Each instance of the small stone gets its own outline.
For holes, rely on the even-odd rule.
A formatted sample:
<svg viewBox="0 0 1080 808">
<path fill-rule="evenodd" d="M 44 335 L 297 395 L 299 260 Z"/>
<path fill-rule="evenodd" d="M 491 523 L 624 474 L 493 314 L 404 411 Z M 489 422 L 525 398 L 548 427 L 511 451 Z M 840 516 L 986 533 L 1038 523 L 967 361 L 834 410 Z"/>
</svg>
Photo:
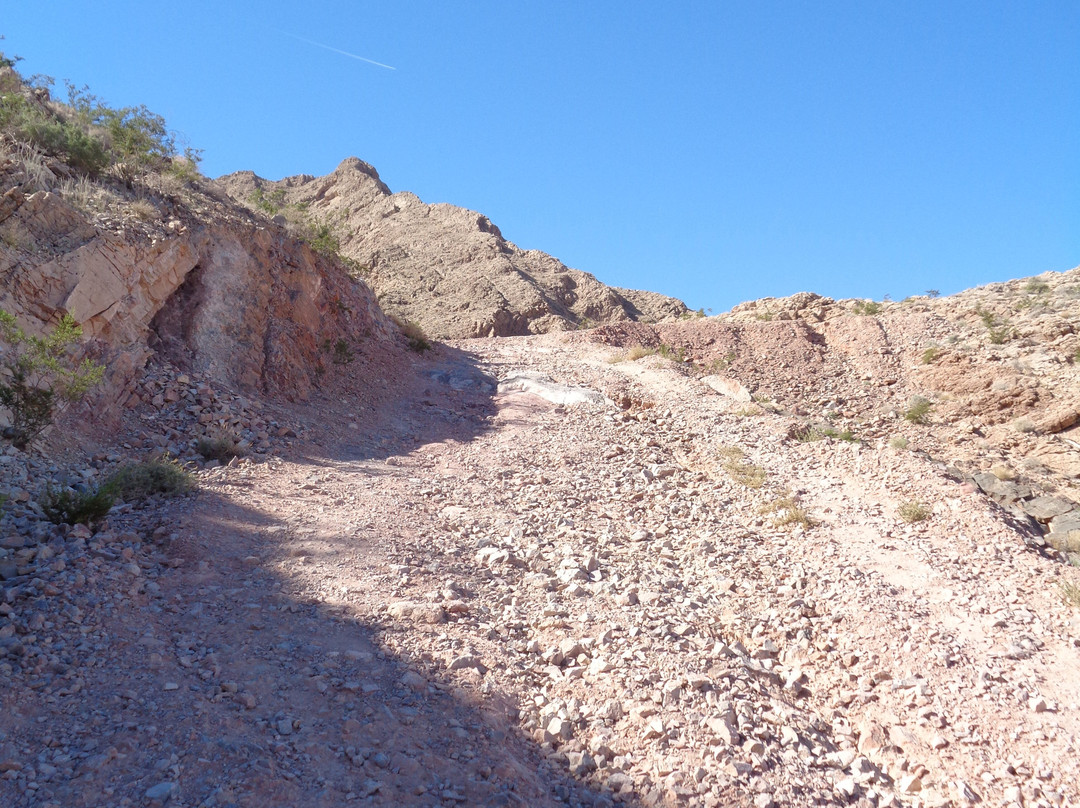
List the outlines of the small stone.
<svg viewBox="0 0 1080 808">
<path fill-rule="evenodd" d="M 165 683 L 163 687 L 163 691 L 174 691 L 179 689 L 179 684 L 170 681 Z"/>
<path fill-rule="evenodd" d="M 900 779 L 898 784 L 899 790 L 903 793 L 908 794 L 919 793 L 922 789 L 922 783 L 921 778 L 915 775 L 906 775 Z"/>
<path fill-rule="evenodd" d="M 156 800 L 162 802 L 167 801 L 173 794 L 177 788 L 177 784 L 172 782 L 161 782 L 147 789 L 144 796 L 149 800 Z"/>
</svg>

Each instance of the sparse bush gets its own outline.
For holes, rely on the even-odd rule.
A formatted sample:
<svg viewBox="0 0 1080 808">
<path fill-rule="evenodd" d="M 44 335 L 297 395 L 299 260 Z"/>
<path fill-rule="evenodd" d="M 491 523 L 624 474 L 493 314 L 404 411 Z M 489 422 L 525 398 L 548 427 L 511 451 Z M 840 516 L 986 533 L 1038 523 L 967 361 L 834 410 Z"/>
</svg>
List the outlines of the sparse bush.
<svg viewBox="0 0 1080 808">
<path fill-rule="evenodd" d="M 940 291 L 936 289 L 930 289 L 926 290 L 924 294 L 931 299 L 936 298 L 940 296 Z"/>
<path fill-rule="evenodd" d="M 929 400 L 921 396 L 914 396 L 909 402 L 908 407 L 904 413 L 905 420 L 915 424 L 927 424 L 929 421 L 929 414 L 933 406 Z"/>
<path fill-rule="evenodd" d="M 902 520 L 908 523 L 916 523 L 928 519 L 932 514 L 932 510 L 920 502 L 914 501 L 907 501 L 902 503 L 898 508 L 898 514 Z"/>
<path fill-rule="evenodd" d="M 1024 293 L 1031 295 L 1041 295 L 1049 293 L 1051 289 L 1050 285 L 1043 281 L 1035 279 L 1031 279 L 1024 285 Z"/>
<path fill-rule="evenodd" d="M 1010 481 L 1016 478 L 1016 472 L 1008 466 L 1000 465 L 994 465 L 989 472 L 1002 481 Z"/>
<path fill-rule="evenodd" d="M 141 221 L 149 221 L 160 218 L 160 211 L 149 201 L 145 199 L 137 199 L 129 204 L 128 209 L 135 217 Z"/>
<path fill-rule="evenodd" d="M 103 378 L 104 367 L 88 359 L 76 364 L 68 348 L 81 337 L 82 331 L 70 315 L 64 315 L 51 332 L 44 337 L 29 336 L 19 328 L 13 315 L 0 309 L 0 388 L 0 405 L 10 414 L 10 425 L 3 434 L 18 448 L 24 449 L 43 431 L 66 406 L 79 400 Z"/>
<path fill-rule="evenodd" d="M 102 490 L 127 502 L 135 502 L 157 494 L 167 497 L 178 496 L 189 492 L 195 488 L 194 477 L 174 459 L 160 458 L 146 462 L 126 464 L 120 467 L 110 474 L 101 486 Z"/>
<path fill-rule="evenodd" d="M 871 300 L 856 300 L 852 307 L 853 314 L 867 316 L 871 316 L 879 314 L 882 308 L 880 304 Z"/>
<path fill-rule="evenodd" d="M 261 188 L 256 188 L 246 199 L 253 207 L 271 217 L 276 215 L 285 207 L 285 190 L 282 188 L 275 189 L 268 194 Z"/>
<path fill-rule="evenodd" d="M 398 327 L 406 338 L 408 342 L 410 349 L 418 353 L 422 353 L 431 349 L 432 346 L 429 339 L 421 326 L 417 322 L 404 320 L 391 314 L 390 318 Z"/>
<path fill-rule="evenodd" d="M 195 450 L 206 460 L 210 461 L 215 460 L 223 464 L 228 462 L 234 458 L 243 456 L 245 452 L 240 440 L 234 435 L 222 433 L 221 434 L 207 435 L 199 438 L 196 442 Z"/>
<path fill-rule="evenodd" d="M 1021 417 L 1014 420 L 1012 423 L 1013 428 L 1017 431 L 1026 434 L 1034 432 L 1036 429 L 1036 424 L 1029 418 L 1025 417 Z"/>
<path fill-rule="evenodd" d="M 681 363 L 685 362 L 685 350 L 681 347 L 673 347 L 663 343 L 658 350 L 658 354 L 664 358 L 676 362 Z"/>
<path fill-rule="evenodd" d="M 907 438 L 902 436 L 895 436 L 889 440 L 890 447 L 899 450 L 904 450 L 908 448 L 909 442 Z"/>
<path fill-rule="evenodd" d="M 344 338 L 340 338 L 334 343 L 333 350 L 333 363 L 341 365 L 350 363 L 355 357 L 354 353 L 348 343 Z"/>
<path fill-rule="evenodd" d="M 55 524 L 80 524 L 92 525 L 104 518 L 112 507 L 114 500 L 112 493 L 102 487 L 85 491 L 78 491 L 68 488 L 56 489 L 49 486 L 38 501 L 43 513 L 47 519 Z"/>
<path fill-rule="evenodd" d="M 922 353 L 922 364 L 933 364 L 941 354 L 941 349 L 936 346 L 930 346 Z"/>
</svg>

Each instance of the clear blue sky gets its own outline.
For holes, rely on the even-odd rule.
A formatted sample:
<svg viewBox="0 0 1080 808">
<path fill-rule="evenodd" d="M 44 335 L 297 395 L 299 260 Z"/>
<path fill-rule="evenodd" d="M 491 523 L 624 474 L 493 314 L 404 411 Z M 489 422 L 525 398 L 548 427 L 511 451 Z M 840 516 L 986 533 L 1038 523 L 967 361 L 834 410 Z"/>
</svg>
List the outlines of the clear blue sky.
<svg viewBox="0 0 1080 808">
<path fill-rule="evenodd" d="M 448 202 L 484 212 L 519 246 L 544 250 L 610 284 L 658 290 L 719 312 L 742 300 L 809 289 L 832 296 L 902 297 L 934 287 L 948 293 L 977 284 L 1080 265 L 1080 2 L 798 2 L 416 2 L 103 2 L 0 0 L 0 27 L 6 52 L 24 57 L 20 70 L 83 82 L 116 107 L 144 103 L 205 152 L 203 171 L 211 176 L 247 168 L 265 177 L 327 173 L 350 154 L 374 164 L 392 190 L 411 190 L 428 202 Z"/>
</svg>

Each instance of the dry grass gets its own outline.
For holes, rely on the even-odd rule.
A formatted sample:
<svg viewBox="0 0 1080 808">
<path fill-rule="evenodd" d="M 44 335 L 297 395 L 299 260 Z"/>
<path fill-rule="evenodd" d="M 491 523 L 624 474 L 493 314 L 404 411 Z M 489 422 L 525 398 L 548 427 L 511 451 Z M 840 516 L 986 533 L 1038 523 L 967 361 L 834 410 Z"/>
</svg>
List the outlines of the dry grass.
<svg viewBox="0 0 1080 808">
<path fill-rule="evenodd" d="M 658 349 L 654 348 L 649 348 L 642 346 L 634 346 L 626 351 L 625 355 L 625 359 L 629 361 L 634 361 L 643 357 L 655 355 L 659 353 Z"/>
<path fill-rule="evenodd" d="M 989 472 L 1002 481 L 1010 481 L 1016 479 L 1016 474 L 1014 470 L 1007 466 L 1001 465 L 994 465 Z"/>
<path fill-rule="evenodd" d="M 764 467 L 732 458 L 723 463 L 723 468 L 734 481 L 745 487 L 753 489 L 759 489 L 764 485 L 767 475 Z"/>
<path fill-rule="evenodd" d="M 128 210 L 133 216 L 141 221 L 147 222 L 160 219 L 160 212 L 154 204 L 145 199 L 137 199 L 128 204 Z"/>
<path fill-rule="evenodd" d="M 776 514 L 772 523 L 774 527 L 800 527 L 808 529 L 814 526 L 814 522 L 803 508 L 798 505 L 793 496 L 786 494 L 758 509 L 761 514 Z"/>
<path fill-rule="evenodd" d="M 928 506 L 916 501 L 907 501 L 902 503 L 898 508 L 898 514 L 902 520 L 908 523 L 915 523 L 926 520 L 932 515 L 932 511 Z"/>
<path fill-rule="evenodd" d="M 1080 608 L 1080 586 L 1068 582 L 1064 582 L 1059 585 L 1059 589 L 1063 600 L 1067 604 L 1074 607 Z"/>
<path fill-rule="evenodd" d="M 909 446 L 909 441 L 906 437 L 900 436 L 895 436 L 890 439 L 889 444 L 891 448 L 899 450 L 906 450 Z"/>
</svg>

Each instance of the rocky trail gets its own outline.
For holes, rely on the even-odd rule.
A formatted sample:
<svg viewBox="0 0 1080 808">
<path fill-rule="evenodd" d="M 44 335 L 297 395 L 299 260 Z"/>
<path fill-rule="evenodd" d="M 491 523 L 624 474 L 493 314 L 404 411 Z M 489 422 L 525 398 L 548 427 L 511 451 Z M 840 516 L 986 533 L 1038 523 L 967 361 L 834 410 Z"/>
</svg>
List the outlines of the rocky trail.
<svg viewBox="0 0 1080 808">
<path fill-rule="evenodd" d="M 200 493 L 146 510 L 120 508 L 97 530 L 37 531 L 37 549 L 4 583 L 0 633 L 0 804 L 13 806 L 630 805 L 1070 805 L 1079 802 L 1080 618 L 1060 592 L 1080 579 L 1009 513 L 928 456 L 875 442 L 792 439 L 793 417 L 763 409 L 752 415 L 660 357 L 611 364 L 611 348 L 553 334 L 457 343 L 412 361 L 396 387 L 375 395 L 358 372 L 311 404 L 280 406 L 272 415 L 301 436 L 274 454 L 200 472 Z M 928 518 L 907 523 L 898 512 L 917 501 Z"/>
</svg>

